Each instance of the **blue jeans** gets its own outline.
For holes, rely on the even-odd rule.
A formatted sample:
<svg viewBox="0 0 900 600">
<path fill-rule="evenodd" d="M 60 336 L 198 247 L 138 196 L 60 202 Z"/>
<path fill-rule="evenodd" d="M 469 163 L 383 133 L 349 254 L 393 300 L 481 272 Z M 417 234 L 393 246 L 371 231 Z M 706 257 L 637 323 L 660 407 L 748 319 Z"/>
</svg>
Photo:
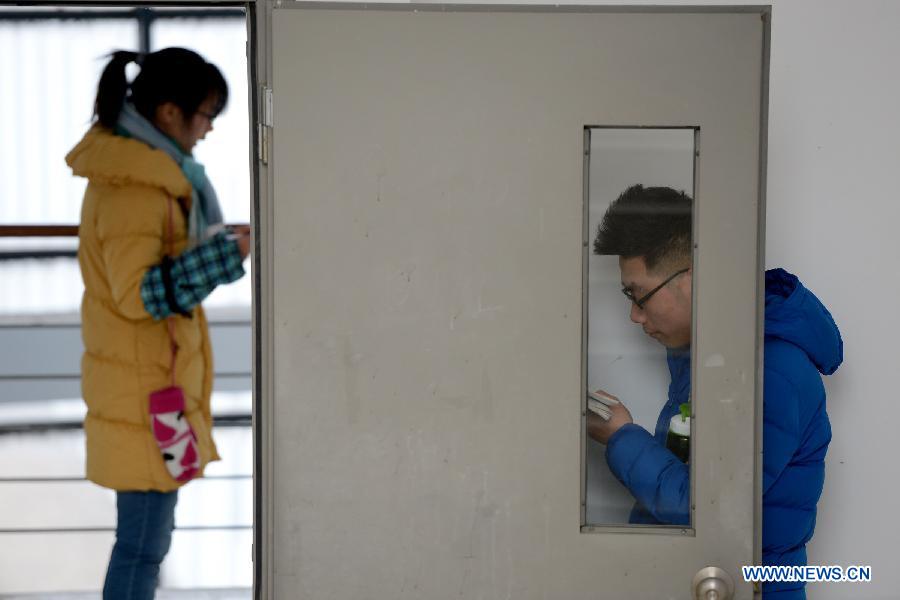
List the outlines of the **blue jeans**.
<svg viewBox="0 0 900 600">
<path fill-rule="evenodd" d="M 174 511 L 177 500 L 177 491 L 166 493 L 150 491 L 146 492 L 117 492 L 117 518 L 116 537 L 107 572 L 103 592 L 103 600 L 152 600 L 155 594 L 161 562 L 169 550 L 174 523 Z"/>
</svg>

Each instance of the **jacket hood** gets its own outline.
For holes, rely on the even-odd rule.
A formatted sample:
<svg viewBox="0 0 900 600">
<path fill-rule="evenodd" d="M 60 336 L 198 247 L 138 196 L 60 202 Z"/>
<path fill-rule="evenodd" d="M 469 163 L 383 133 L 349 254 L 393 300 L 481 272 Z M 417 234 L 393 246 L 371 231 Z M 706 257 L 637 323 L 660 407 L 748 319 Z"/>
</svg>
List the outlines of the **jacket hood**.
<svg viewBox="0 0 900 600">
<path fill-rule="evenodd" d="M 815 295 L 803 286 L 796 276 L 780 268 L 765 271 L 765 336 L 784 340 L 797 346 L 804 351 L 822 374 L 831 375 L 843 361 L 843 345 L 839 330 L 830 313 Z"/>
<path fill-rule="evenodd" d="M 191 185 L 174 160 L 161 150 L 154 149 L 141 141 L 116 135 L 106 128 L 95 124 L 66 156 L 66 162 L 72 169 L 74 175 L 84 177 L 94 182 L 118 185 L 143 185 L 160 188 L 176 198 L 191 198 Z"/>
</svg>

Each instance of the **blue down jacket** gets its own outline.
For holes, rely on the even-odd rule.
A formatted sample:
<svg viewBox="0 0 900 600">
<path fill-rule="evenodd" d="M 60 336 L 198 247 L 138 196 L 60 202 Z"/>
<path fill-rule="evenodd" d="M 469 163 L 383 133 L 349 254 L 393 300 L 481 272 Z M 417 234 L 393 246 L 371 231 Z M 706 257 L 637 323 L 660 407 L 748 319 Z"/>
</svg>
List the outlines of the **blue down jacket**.
<svg viewBox="0 0 900 600">
<path fill-rule="evenodd" d="M 824 387 L 819 373 L 831 375 L 843 361 L 843 347 L 839 331 L 829 312 L 815 296 L 800 283 L 797 277 L 781 269 L 766 271 L 764 374 L 763 488 L 763 516 L 762 557 L 764 565 L 806 565 L 806 544 L 813 536 L 817 503 L 824 484 L 824 458 L 832 435 L 826 410 Z M 637 500 L 629 520 L 633 523 L 687 524 L 689 517 L 689 469 L 664 447 L 670 418 L 678 413 L 678 406 L 690 398 L 690 355 L 688 351 L 669 351 L 668 362 L 671 378 L 667 402 L 661 410 L 654 435 L 634 423 L 624 426 L 609 439 L 605 454 L 611 471 L 631 492 Z M 766 583 L 763 588 L 766 597 L 782 599 L 805 597 L 802 583 Z"/>
</svg>

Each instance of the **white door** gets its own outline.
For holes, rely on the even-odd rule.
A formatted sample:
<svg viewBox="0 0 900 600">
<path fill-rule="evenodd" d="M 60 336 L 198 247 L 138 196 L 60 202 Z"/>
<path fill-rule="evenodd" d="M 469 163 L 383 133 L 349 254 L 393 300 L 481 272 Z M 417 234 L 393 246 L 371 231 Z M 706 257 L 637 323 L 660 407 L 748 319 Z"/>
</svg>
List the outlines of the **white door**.
<svg viewBox="0 0 900 600">
<path fill-rule="evenodd" d="M 258 82 L 272 93 L 261 92 L 257 391 L 259 463 L 257 561 L 261 598 L 615 598 L 694 598 L 692 580 L 703 567 L 718 567 L 734 579 L 734 598 L 752 598 L 753 587 L 739 580 L 740 566 L 758 563 L 758 381 L 762 211 L 767 25 L 766 9 L 686 12 L 394 5 L 326 6 L 278 1 L 257 4 Z M 631 492 L 607 472 L 601 447 L 586 435 L 586 389 L 611 384 L 650 433 L 666 396 L 665 352 L 630 325 L 616 260 L 590 254 L 597 222 L 615 191 L 633 183 L 677 187 L 693 198 L 692 283 L 690 504 L 680 522 L 630 523 Z M 597 324 L 619 319 L 623 336 Z"/>
</svg>

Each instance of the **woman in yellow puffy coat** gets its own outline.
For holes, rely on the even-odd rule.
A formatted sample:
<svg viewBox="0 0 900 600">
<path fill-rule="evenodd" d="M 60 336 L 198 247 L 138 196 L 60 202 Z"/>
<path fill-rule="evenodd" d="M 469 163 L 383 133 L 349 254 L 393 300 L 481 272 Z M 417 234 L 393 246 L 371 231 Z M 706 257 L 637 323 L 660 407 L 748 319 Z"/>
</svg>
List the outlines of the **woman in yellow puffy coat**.
<svg viewBox="0 0 900 600">
<path fill-rule="evenodd" d="M 160 565 L 170 545 L 178 487 L 201 473 L 208 462 L 219 459 L 211 434 L 210 401 L 213 367 L 208 328 L 200 302 L 219 284 L 231 282 L 243 276 L 242 262 L 249 250 L 249 229 L 225 230 L 215 193 L 202 168 L 191 156 L 192 147 L 212 129 L 213 120 L 227 103 L 228 88 L 218 69 L 190 50 L 171 48 L 146 55 L 120 51 L 113 54 L 100 79 L 95 105 L 95 123 L 65 159 L 75 175 L 88 178 L 79 228 L 79 261 L 85 288 L 82 304 L 82 391 L 88 409 L 85 424 L 88 480 L 117 491 L 117 530 L 103 592 L 103 599 L 153 599 Z M 124 70 L 130 61 L 141 64 L 139 75 L 128 85 Z"/>
</svg>

